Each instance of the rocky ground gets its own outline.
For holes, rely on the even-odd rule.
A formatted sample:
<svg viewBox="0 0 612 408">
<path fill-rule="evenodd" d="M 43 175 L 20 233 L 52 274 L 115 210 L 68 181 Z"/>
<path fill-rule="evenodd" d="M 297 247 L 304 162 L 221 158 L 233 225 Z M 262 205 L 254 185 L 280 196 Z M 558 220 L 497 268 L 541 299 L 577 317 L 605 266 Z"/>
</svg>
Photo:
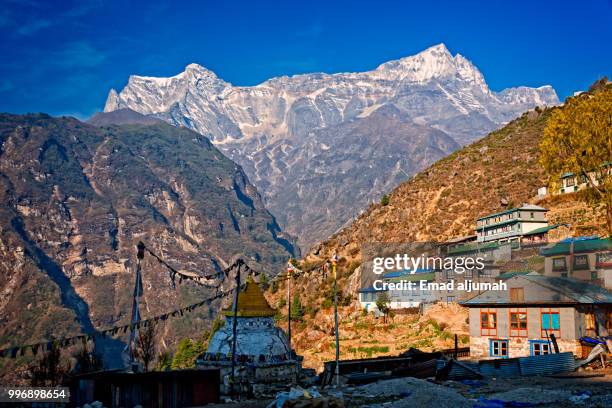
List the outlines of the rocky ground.
<svg viewBox="0 0 612 408">
<path fill-rule="evenodd" d="M 321 397 L 312 399 L 303 398 L 298 401 L 287 402 L 285 406 L 300 407 L 356 407 L 389 408 L 417 407 L 456 408 L 550 407 L 561 408 L 571 407 L 604 408 L 612 406 L 612 369 L 596 370 L 578 373 L 572 378 L 546 377 L 528 377 L 505 379 L 488 378 L 480 381 L 449 381 L 439 382 L 408 377 L 381 381 L 356 387 L 344 386 L 340 390 L 332 389 L 319 390 Z M 233 402 L 216 405 L 214 407 L 240 407 L 261 408 L 269 406 L 274 400 Z"/>
</svg>

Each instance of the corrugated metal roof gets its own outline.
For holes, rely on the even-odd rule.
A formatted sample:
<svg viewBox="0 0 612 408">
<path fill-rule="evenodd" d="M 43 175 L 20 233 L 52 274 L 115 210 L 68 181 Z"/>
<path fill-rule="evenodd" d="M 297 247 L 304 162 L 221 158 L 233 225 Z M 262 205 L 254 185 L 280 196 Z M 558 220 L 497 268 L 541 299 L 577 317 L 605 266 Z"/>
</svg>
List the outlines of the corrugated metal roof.
<svg viewBox="0 0 612 408">
<path fill-rule="evenodd" d="M 403 270 L 399 271 L 394 271 L 386 273 L 383 275 L 383 279 L 388 279 L 395 278 L 412 275 L 415 274 L 423 274 L 432 272 L 432 270 L 430 269 L 425 269 L 419 268 L 413 271 L 410 269 Z"/>
<path fill-rule="evenodd" d="M 366 287 L 368 288 L 363 288 L 358 290 L 358 293 L 374 293 L 385 292 L 388 290 L 381 290 L 383 289 L 378 290 L 373 288 L 374 287 Z"/>
<path fill-rule="evenodd" d="M 515 358 L 511 358 L 507 359 L 503 359 L 481 360 L 478 365 L 478 369 L 480 373 L 486 376 L 491 377 L 511 377 L 520 376 L 521 372 L 520 371 L 519 359 Z"/>
<path fill-rule="evenodd" d="M 453 364 L 444 360 L 437 360 L 437 370 L 442 371 L 447 364 L 451 364 L 450 370 L 447 374 L 447 379 L 458 380 L 475 378 L 474 372 L 479 373 L 484 376 L 489 377 L 510 377 L 527 376 L 548 375 L 565 372 L 569 372 L 574 370 L 576 366 L 572 352 L 563 352 L 544 355 L 513 358 L 505 358 L 485 360 L 481 360 L 477 362 L 462 361 L 461 364 Z"/>
<path fill-rule="evenodd" d="M 457 254 L 473 252 L 478 251 L 490 250 L 499 248 L 500 244 L 496 242 L 491 242 L 485 243 L 466 244 L 458 246 L 454 248 L 449 249 L 447 252 L 448 255 L 457 255 Z"/>
<path fill-rule="evenodd" d="M 562 352 L 564 353 L 559 353 L 519 358 L 520 371 L 523 376 L 545 375 L 549 375 L 557 373 L 573 371 L 575 368 L 575 363 L 573 353 L 569 352 Z"/>
<path fill-rule="evenodd" d="M 561 241 L 551 246 L 540 249 L 540 254 L 543 256 L 565 255 L 570 254 L 572 243 L 573 245 L 573 253 L 583 253 L 599 251 L 608 251 L 612 250 L 612 240 L 609 238 L 604 239 L 591 237 L 586 237 L 579 239 L 575 238 L 568 240 Z"/>
<path fill-rule="evenodd" d="M 549 231 L 557 228 L 565 224 L 556 224 L 550 226 L 538 228 L 523 234 L 524 236 L 535 235 L 548 232 Z"/>
<path fill-rule="evenodd" d="M 522 206 L 494 213 L 478 218 L 477 219 L 477 220 L 481 220 L 497 216 L 502 215 L 521 210 L 536 211 L 548 211 L 546 208 L 531 204 L 524 204 Z"/>
<path fill-rule="evenodd" d="M 511 278 L 515 276 L 528 274 L 534 272 L 532 271 L 511 271 L 509 272 L 503 273 L 498 276 L 498 278 L 502 280 L 506 280 Z"/>
<path fill-rule="evenodd" d="M 508 291 L 498 291 L 490 290 L 461 303 L 463 306 L 473 306 L 497 304 L 497 305 L 546 304 L 612 304 L 612 293 L 604 288 L 591 284 L 587 282 L 569 278 L 555 277 L 546 276 L 535 273 L 515 276 L 506 282 L 510 282 L 514 280 L 524 280 L 525 285 L 536 285 L 549 290 L 544 292 L 534 291 L 525 291 L 526 295 L 531 293 L 534 297 L 533 299 L 525 298 L 523 302 L 510 301 Z"/>
</svg>

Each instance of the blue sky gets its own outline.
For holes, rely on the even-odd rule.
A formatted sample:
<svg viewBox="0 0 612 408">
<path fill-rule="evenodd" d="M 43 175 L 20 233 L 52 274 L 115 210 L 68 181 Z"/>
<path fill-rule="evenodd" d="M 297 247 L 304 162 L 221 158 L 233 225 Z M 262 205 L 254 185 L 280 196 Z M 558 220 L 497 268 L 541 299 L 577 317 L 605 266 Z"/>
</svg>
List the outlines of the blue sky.
<svg viewBox="0 0 612 408">
<path fill-rule="evenodd" d="M 598 77 L 612 74 L 612 0 L 576 1 L 450 2 L 420 1 L 415 4 L 405 1 L 333 2 L 329 1 L 204 1 L 164 3 L 149 1 L 74 1 L 0 0 L 0 111 L 17 113 L 42 111 L 55 115 L 66 114 L 84 118 L 103 108 L 109 88 L 123 88 L 129 75 L 170 76 L 182 71 L 187 64 L 195 62 L 216 72 L 218 76 L 236 85 L 254 85 L 270 77 L 316 71 L 331 72 L 369 70 L 386 61 L 413 54 L 438 43 L 444 42 L 452 53 L 461 53 L 478 66 L 493 91 L 517 85 L 538 86 L 550 83 L 562 98 L 577 90 L 584 89 Z"/>
</svg>

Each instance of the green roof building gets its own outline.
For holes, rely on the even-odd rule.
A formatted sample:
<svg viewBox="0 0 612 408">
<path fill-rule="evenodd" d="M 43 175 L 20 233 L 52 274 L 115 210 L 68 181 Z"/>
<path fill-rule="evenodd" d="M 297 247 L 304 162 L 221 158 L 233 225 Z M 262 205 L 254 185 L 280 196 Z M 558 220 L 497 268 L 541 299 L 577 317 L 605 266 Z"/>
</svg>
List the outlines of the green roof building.
<svg viewBox="0 0 612 408">
<path fill-rule="evenodd" d="M 539 206 L 528 204 L 523 204 L 522 206 L 495 213 L 479 218 L 476 223 L 477 241 L 481 243 L 488 242 L 518 242 L 524 237 L 530 237 L 529 240 L 539 239 L 543 239 L 545 235 L 550 229 L 556 227 L 549 227 L 546 217 L 547 209 Z M 539 231 L 536 235 L 533 231 Z"/>
</svg>

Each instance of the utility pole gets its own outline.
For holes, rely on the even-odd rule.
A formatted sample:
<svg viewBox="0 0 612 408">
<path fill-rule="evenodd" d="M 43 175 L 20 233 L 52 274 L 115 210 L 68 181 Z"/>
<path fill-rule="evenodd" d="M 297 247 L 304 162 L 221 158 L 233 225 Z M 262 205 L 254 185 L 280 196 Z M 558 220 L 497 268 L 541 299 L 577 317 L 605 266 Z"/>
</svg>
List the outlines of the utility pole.
<svg viewBox="0 0 612 408">
<path fill-rule="evenodd" d="M 230 394 L 233 398 L 234 392 L 236 357 L 237 328 L 238 299 L 240 290 L 241 283 L 241 279 L 240 274 L 241 270 L 242 260 L 237 260 L 236 285 L 236 291 L 233 306 L 233 311 L 232 334 L 233 338 L 232 345 L 232 364 L 231 369 L 230 390 Z"/>
<path fill-rule="evenodd" d="M 339 355 L 340 357 L 339 340 L 338 320 L 337 295 L 337 265 L 338 257 L 335 251 L 334 252 L 331 259 L 333 272 L 334 282 L 334 308 L 335 330 L 335 339 L 336 337 L 335 354 L 336 365 L 335 367 L 336 383 L 336 387 L 339 388 L 340 384 Z"/>
<path fill-rule="evenodd" d="M 144 257 L 145 246 L 143 242 L 139 241 L 137 244 L 137 251 L 136 270 L 135 285 L 133 295 L 133 301 L 131 317 L 129 348 L 129 355 L 130 369 L 133 369 L 133 365 L 135 358 L 135 344 L 138 330 L 137 326 L 140 321 L 139 305 L 143 290 L 141 271 L 141 262 Z"/>
<path fill-rule="evenodd" d="M 293 267 L 289 259 L 287 270 L 287 303 L 288 317 L 287 315 L 288 321 L 288 340 L 289 350 L 292 351 L 291 344 L 291 340 L 292 336 L 291 329 L 291 279 L 292 275 Z"/>
</svg>

